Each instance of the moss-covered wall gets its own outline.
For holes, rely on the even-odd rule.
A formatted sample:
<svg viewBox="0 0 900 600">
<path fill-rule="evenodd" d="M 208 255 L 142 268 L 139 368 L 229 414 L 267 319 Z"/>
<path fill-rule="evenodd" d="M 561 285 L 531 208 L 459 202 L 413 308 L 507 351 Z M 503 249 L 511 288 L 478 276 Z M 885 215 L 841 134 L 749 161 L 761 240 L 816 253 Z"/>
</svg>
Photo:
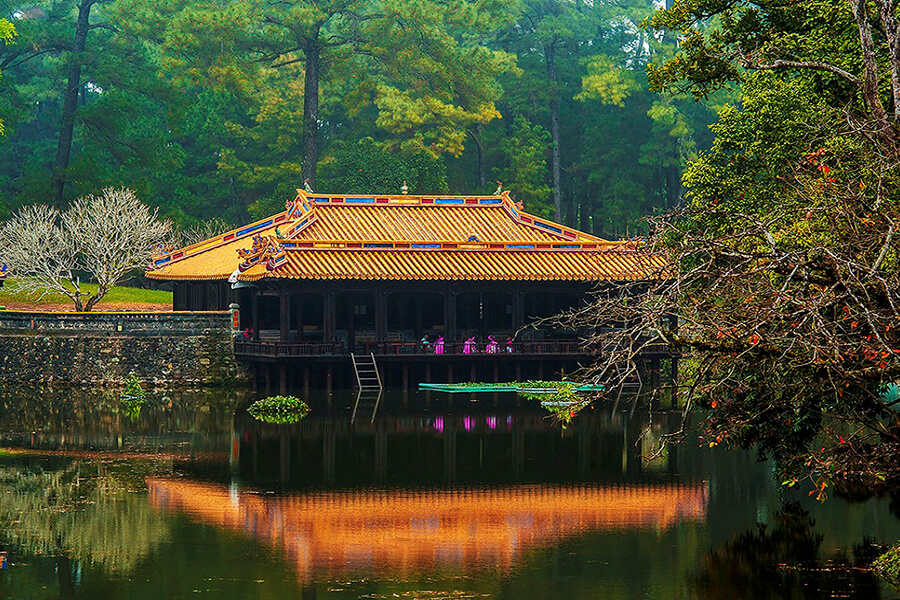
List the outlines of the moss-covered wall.
<svg viewBox="0 0 900 600">
<path fill-rule="evenodd" d="M 123 313 L 65 314 L 0 312 L 0 381 L 41 384 L 54 383 L 78 385 L 115 385 L 132 371 L 147 384 L 162 387 L 190 384 L 214 386 L 235 384 L 247 380 L 246 372 L 234 358 L 230 313 Z"/>
</svg>

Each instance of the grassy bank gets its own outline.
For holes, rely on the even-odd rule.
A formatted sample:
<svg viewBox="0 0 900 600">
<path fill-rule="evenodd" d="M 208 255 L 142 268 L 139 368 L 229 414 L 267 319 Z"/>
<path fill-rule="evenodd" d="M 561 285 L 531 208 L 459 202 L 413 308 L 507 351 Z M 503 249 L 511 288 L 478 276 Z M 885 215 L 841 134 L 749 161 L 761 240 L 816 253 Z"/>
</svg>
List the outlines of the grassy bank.
<svg viewBox="0 0 900 600">
<path fill-rule="evenodd" d="M 172 308 L 172 293 L 167 291 L 118 286 L 112 288 L 95 308 L 101 310 L 106 306 L 132 306 L 139 307 L 149 305 L 158 305 L 162 308 Z M 70 299 L 60 294 L 51 292 L 41 297 L 40 293 L 16 290 L 14 281 L 10 278 L 0 290 L 0 304 L 12 308 L 22 309 L 31 308 L 39 309 L 44 308 L 62 308 L 73 305 Z M 97 291 L 97 284 L 82 284 L 82 289 L 87 292 L 93 294 Z"/>
</svg>

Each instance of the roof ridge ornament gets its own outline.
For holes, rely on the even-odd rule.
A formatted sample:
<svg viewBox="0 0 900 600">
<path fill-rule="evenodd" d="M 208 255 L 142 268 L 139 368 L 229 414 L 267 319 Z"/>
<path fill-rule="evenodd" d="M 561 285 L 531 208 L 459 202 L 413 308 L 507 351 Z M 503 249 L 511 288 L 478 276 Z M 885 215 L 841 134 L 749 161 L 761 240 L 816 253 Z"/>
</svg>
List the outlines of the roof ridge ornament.
<svg viewBox="0 0 900 600">
<path fill-rule="evenodd" d="M 287 261 L 287 257 L 284 248 L 278 240 L 274 236 L 259 235 L 253 236 L 253 246 L 249 249 L 237 249 L 238 256 L 243 260 L 238 266 L 238 271 L 243 272 L 257 264 L 264 263 L 268 271 L 272 271 L 284 265 Z"/>
</svg>

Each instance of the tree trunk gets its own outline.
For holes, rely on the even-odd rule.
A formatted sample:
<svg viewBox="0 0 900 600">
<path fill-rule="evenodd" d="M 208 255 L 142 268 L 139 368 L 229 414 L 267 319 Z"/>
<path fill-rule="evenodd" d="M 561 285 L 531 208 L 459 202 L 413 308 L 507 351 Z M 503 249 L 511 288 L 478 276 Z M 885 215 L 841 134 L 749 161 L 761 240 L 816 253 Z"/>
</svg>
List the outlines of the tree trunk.
<svg viewBox="0 0 900 600">
<path fill-rule="evenodd" d="M 900 134 L 894 127 L 886 112 L 879 96 L 879 77 L 877 60 L 868 13 L 869 0 L 850 0 L 850 4 L 859 32 L 864 71 L 864 77 L 861 85 L 864 100 L 870 111 L 877 127 L 876 135 L 895 157 L 900 153 Z"/>
<path fill-rule="evenodd" d="M 89 23 L 90 11 L 96 0 L 80 0 L 78 7 L 74 44 L 69 56 L 67 83 L 64 94 L 61 120 L 56 158 L 53 169 L 51 185 L 54 190 L 54 199 L 57 206 L 62 205 L 66 176 L 66 171 L 69 165 L 73 138 L 75 114 L 78 102 L 83 55 L 86 45 L 87 35 L 90 27 Z"/>
<path fill-rule="evenodd" d="M 562 216 L 560 150 L 559 125 L 559 102 L 556 87 L 555 56 L 555 42 L 545 46 L 545 54 L 547 73 L 547 82 L 549 90 L 549 98 L 550 120 L 552 143 L 551 164 L 552 176 L 554 217 L 557 222 L 561 222 Z"/>
<path fill-rule="evenodd" d="M 75 584 L 72 571 L 71 559 L 61 551 L 55 559 L 60 598 L 67 599 L 75 597 Z"/>
<path fill-rule="evenodd" d="M 579 219 L 576 227 L 582 231 L 590 231 L 590 202 L 588 193 L 584 191 L 580 194 L 579 209 Z M 589 189 L 585 185 L 584 190 Z"/>
<path fill-rule="evenodd" d="M 895 119 L 900 119 L 900 31 L 898 31 L 898 24 L 894 12 L 894 2 L 891 0 L 880 0 L 880 13 L 885 34 L 888 44 L 891 69 L 893 113 Z"/>
<path fill-rule="evenodd" d="M 321 61 L 321 49 L 316 38 L 307 41 L 305 52 L 304 110 L 303 117 L 303 145 L 304 151 L 302 173 L 304 179 L 308 179 L 311 186 L 315 185 L 318 149 L 318 120 L 319 98 L 319 85 Z"/>
</svg>

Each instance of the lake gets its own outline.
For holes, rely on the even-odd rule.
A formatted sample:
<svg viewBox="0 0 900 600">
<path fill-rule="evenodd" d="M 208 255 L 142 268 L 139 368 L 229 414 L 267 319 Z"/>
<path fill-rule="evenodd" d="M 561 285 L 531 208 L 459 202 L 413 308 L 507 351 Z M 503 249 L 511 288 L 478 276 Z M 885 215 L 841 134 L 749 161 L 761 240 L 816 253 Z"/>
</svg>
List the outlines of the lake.
<svg viewBox="0 0 900 600">
<path fill-rule="evenodd" d="M 809 489 L 783 490 L 772 479 L 770 464 L 758 463 L 752 453 L 705 447 L 693 440 L 659 454 L 655 442 L 679 427 L 680 414 L 623 403 L 587 409 L 564 428 L 536 403 L 508 394 L 387 393 L 377 401 L 350 392 L 310 395 L 311 414 L 297 425 L 263 425 L 245 412 L 252 399 L 247 392 L 153 393 L 140 411 L 125 409 L 111 393 L 0 389 L 0 548 L 7 556 L 0 574 L 0 598 L 169 599 L 183 598 L 298 599 L 404 598 L 461 599 L 898 598 L 856 562 L 900 537 L 900 504 L 888 498 L 848 501 L 833 495 L 822 504 L 807 496 Z"/>
</svg>

